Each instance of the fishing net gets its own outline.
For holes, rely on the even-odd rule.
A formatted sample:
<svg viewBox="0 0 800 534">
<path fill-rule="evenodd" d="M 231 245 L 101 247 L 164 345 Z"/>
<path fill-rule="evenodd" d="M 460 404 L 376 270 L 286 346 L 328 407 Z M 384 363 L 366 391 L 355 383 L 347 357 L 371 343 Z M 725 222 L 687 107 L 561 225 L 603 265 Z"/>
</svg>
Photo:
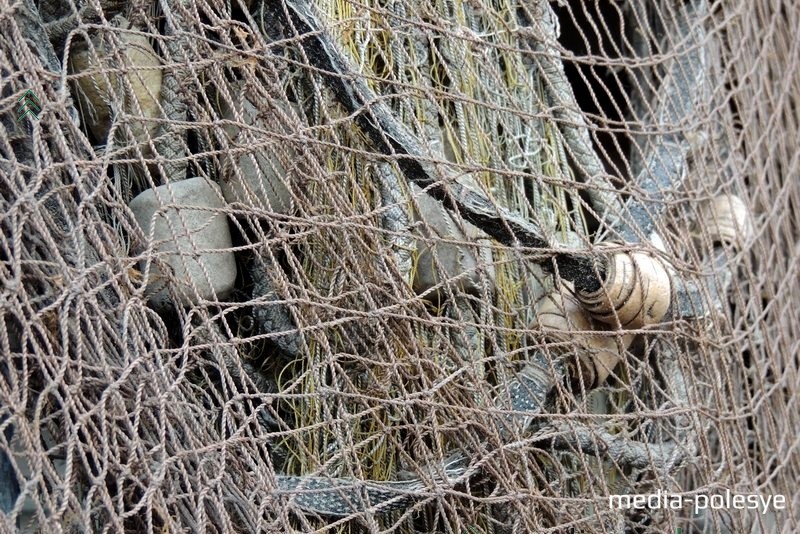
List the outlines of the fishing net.
<svg viewBox="0 0 800 534">
<path fill-rule="evenodd" d="M 0 347 L 0 500 L 3 530 L 30 532 L 795 532 L 800 530 L 799 346 L 800 174 L 800 2 L 665 0 L 649 2 L 510 0 L 240 0 L 20 1 L 0 4 Z"/>
</svg>

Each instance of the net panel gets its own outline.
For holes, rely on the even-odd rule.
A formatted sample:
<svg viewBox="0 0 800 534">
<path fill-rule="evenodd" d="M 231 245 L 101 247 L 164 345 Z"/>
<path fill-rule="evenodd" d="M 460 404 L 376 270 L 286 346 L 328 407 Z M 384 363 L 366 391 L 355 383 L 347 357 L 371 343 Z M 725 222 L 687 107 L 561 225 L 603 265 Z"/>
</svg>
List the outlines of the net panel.
<svg viewBox="0 0 800 534">
<path fill-rule="evenodd" d="M 23 1 L 0 10 L 0 152 L 2 313 L 0 383 L 0 500 L 4 528 L 26 531 L 431 532 L 794 532 L 798 527 L 798 263 L 798 16 L 797 2 L 572 2 L 349 0 L 94 2 Z M 750 494 L 783 498 L 757 510 L 699 504 L 704 497 Z M 655 495 L 660 503 L 637 508 L 614 497 Z"/>
</svg>

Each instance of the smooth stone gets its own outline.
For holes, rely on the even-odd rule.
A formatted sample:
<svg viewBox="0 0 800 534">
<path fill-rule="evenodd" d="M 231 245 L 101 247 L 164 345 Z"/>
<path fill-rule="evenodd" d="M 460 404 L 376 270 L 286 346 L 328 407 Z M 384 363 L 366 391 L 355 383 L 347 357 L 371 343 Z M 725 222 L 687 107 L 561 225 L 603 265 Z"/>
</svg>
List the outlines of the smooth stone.
<svg viewBox="0 0 800 534">
<path fill-rule="evenodd" d="M 203 300 L 217 300 L 224 297 L 233 289 L 237 271 L 234 255 L 231 251 L 232 242 L 226 214 L 215 210 L 226 207 L 218 186 L 198 177 L 171 183 L 147 190 L 133 199 L 129 206 L 153 250 L 164 265 L 171 269 L 171 275 L 162 272 L 155 262 L 151 262 L 147 290 L 151 305 L 157 308 L 167 307 L 170 302 L 170 284 L 184 306 L 192 306 Z M 147 268 L 143 259 L 142 269 Z"/>
<path fill-rule="evenodd" d="M 475 294 L 481 294 L 484 283 L 484 278 L 490 292 L 494 290 L 495 273 L 490 246 L 491 238 L 481 230 L 466 221 L 462 222 L 463 230 L 451 213 L 438 202 L 412 183 L 411 191 L 415 198 L 419 210 L 414 213 L 415 219 L 426 224 L 420 226 L 420 231 L 425 239 L 418 239 L 417 249 L 418 253 L 413 285 L 416 292 L 421 294 L 434 287 L 452 280 L 460 291 Z M 444 276 L 440 276 L 440 268 Z M 459 244 L 451 241 L 464 242 Z"/>
<path fill-rule="evenodd" d="M 286 143 L 276 138 L 265 138 L 264 134 L 256 133 L 246 134 L 245 129 L 235 125 L 228 124 L 222 127 L 226 134 L 231 148 L 249 147 L 250 151 L 242 154 L 236 159 L 239 173 L 232 165 L 230 159 L 224 160 L 219 178 L 223 196 L 228 203 L 240 203 L 246 206 L 259 208 L 273 213 L 288 214 L 293 210 L 292 196 L 287 183 L 287 170 L 281 161 L 280 152 L 287 152 L 289 158 L 293 160 L 298 157 L 297 153 Z M 240 121 L 261 131 L 275 131 L 276 126 L 284 134 L 292 133 L 289 127 L 281 128 L 282 121 L 276 108 L 260 109 L 244 96 L 244 88 L 235 86 L 232 89 L 242 89 L 233 93 L 235 101 L 233 108 L 224 101 L 219 105 L 222 118 L 233 121 Z M 254 136 L 259 136 L 258 143 L 254 146 Z M 288 106 L 281 108 L 288 113 Z"/>
<path fill-rule="evenodd" d="M 162 82 L 161 60 L 145 35 L 129 33 L 118 35 L 122 45 L 120 51 L 125 69 L 122 68 L 110 42 L 98 33 L 91 40 L 96 51 L 90 50 L 86 42 L 76 39 L 74 43 L 68 66 L 71 75 L 76 75 L 75 84 L 84 122 L 98 143 L 106 143 L 113 120 L 113 101 L 122 96 L 122 102 L 115 102 L 132 115 L 152 119 L 160 116 L 160 97 Z M 156 121 L 135 120 L 131 126 L 134 138 L 146 151 L 148 140 L 156 135 L 159 125 Z M 127 29 L 131 26 L 123 16 L 115 20 L 121 28 Z M 141 31 L 136 26 L 134 30 Z"/>
</svg>

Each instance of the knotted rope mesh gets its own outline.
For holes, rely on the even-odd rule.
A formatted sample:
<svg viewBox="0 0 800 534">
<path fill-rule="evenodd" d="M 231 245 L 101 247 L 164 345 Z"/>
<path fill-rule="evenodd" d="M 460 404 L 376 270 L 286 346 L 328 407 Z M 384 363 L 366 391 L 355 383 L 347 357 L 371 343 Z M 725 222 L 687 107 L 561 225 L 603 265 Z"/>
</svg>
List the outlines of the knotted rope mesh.
<svg viewBox="0 0 800 534">
<path fill-rule="evenodd" d="M 703 532 L 796 532 L 799 527 L 798 387 L 800 195 L 799 169 L 800 3 L 763 0 L 618 2 L 336 0 L 69 2 L 23 0 L 0 5 L 0 322 L 0 503 L 4 530 L 59 532 Z M 735 494 L 774 499 L 760 509 L 695 505 L 702 497 Z M 610 497 L 658 494 L 684 499 L 677 505 L 621 506 Z"/>
</svg>

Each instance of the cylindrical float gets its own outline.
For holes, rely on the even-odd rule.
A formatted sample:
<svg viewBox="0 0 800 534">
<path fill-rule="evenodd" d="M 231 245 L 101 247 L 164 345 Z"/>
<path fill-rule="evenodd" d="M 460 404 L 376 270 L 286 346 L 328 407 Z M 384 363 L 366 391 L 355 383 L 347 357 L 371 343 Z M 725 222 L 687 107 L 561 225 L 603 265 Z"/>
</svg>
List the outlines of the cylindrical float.
<svg viewBox="0 0 800 534">
<path fill-rule="evenodd" d="M 701 212 L 701 220 L 697 223 L 702 231 L 707 232 L 713 243 L 739 247 L 752 236 L 754 231 L 749 209 L 742 199 L 734 195 L 722 195 L 710 201 Z"/>
<path fill-rule="evenodd" d="M 607 264 L 605 278 L 601 287 L 593 292 L 577 292 L 577 298 L 592 318 L 603 323 L 629 329 L 636 329 L 659 322 L 665 315 L 671 303 L 671 280 L 669 272 L 662 260 L 643 252 L 620 252 L 612 255 Z"/>
<path fill-rule="evenodd" d="M 586 387 L 594 387 L 605 381 L 613 369 L 621 359 L 621 354 L 631 343 L 634 337 L 632 334 L 622 334 L 607 330 L 605 325 L 595 323 L 574 296 L 568 291 L 572 289 L 568 285 L 560 290 L 556 290 L 541 299 L 536 308 L 536 318 L 530 329 L 544 334 L 545 338 L 557 343 L 564 343 L 562 350 L 577 350 L 576 359 L 581 368 L 581 373 Z"/>
</svg>

